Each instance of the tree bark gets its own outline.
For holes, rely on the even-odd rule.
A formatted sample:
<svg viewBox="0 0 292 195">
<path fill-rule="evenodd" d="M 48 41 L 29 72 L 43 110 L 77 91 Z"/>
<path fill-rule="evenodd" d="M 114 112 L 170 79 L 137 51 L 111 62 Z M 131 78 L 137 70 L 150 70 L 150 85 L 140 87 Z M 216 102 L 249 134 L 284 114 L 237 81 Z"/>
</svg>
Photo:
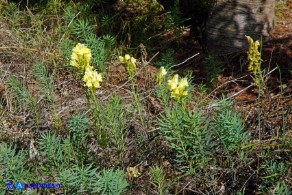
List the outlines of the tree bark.
<svg viewBox="0 0 292 195">
<path fill-rule="evenodd" d="M 254 39 L 259 41 L 262 35 L 263 41 L 268 39 L 270 32 L 274 29 L 275 9 L 275 0 L 217 0 L 211 12 L 207 21 L 204 36 L 204 43 L 208 51 L 214 54 L 219 55 L 225 55 L 241 51 L 247 48 L 248 44 L 246 40 L 245 35 L 251 36 Z"/>
</svg>

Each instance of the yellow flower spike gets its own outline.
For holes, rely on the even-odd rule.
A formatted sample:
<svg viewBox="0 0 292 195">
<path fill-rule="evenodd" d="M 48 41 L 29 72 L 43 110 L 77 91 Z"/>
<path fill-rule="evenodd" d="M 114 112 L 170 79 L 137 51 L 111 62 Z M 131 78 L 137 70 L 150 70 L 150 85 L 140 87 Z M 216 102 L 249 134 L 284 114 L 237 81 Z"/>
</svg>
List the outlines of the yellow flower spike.
<svg viewBox="0 0 292 195">
<path fill-rule="evenodd" d="M 184 89 L 188 86 L 189 86 L 187 79 L 185 78 L 181 79 L 178 83 L 178 75 L 176 74 L 172 79 L 168 81 L 168 87 L 171 92 L 171 97 L 178 101 L 180 101 L 183 97 L 187 96 L 188 92 Z"/>
<path fill-rule="evenodd" d="M 254 41 L 250 36 L 246 36 L 249 45 L 249 49 L 247 53 L 248 57 L 249 66 L 248 67 L 249 71 L 252 71 L 255 75 L 259 71 L 261 62 L 261 55 L 259 51 L 258 50 L 260 45 L 259 41 L 254 42 Z"/>
<path fill-rule="evenodd" d="M 85 81 L 85 86 L 86 86 L 92 91 L 97 90 L 95 89 L 100 88 L 100 82 L 102 82 L 102 78 L 101 74 L 98 74 L 96 70 L 94 70 L 92 66 L 87 66 L 85 70 L 85 71 L 83 79 L 84 83 Z"/>
<path fill-rule="evenodd" d="M 157 76 L 156 79 L 159 85 L 163 82 L 163 78 L 167 73 L 167 72 L 163 66 L 162 68 L 161 66 L 160 71 Z"/>
<path fill-rule="evenodd" d="M 129 65 L 131 70 L 136 71 L 136 62 L 137 60 L 135 58 L 131 57 Z"/>
<path fill-rule="evenodd" d="M 130 60 L 130 55 L 128 54 L 125 55 L 125 60 L 128 61 Z"/>
<path fill-rule="evenodd" d="M 178 83 L 178 74 L 174 75 L 174 77 L 170 80 L 168 80 L 168 84 L 167 82 L 168 87 L 171 91 L 175 89 L 177 87 Z"/>
<path fill-rule="evenodd" d="M 253 79 L 256 85 L 259 87 L 260 93 L 262 93 L 265 86 L 265 71 L 263 70 L 261 70 L 261 64 L 262 60 L 261 58 L 261 54 L 259 50 L 260 45 L 261 45 L 259 41 L 254 41 L 251 37 L 247 36 L 246 36 L 249 46 L 249 48 L 247 52 L 248 64 L 248 70 L 252 72 L 253 74 Z"/>
<path fill-rule="evenodd" d="M 179 82 L 178 87 L 178 88 L 184 90 L 186 86 L 187 87 L 188 86 L 188 82 L 186 78 L 184 78 Z"/>
<path fill-rule="evenodd" d="M 127 170 L 127 174 L 129 178 L 136 178 L 140 176 L 141 174 L 136 167 L 128 167 Z"/>
<path fill-rule="evenodd" d="M 182 96 L 187 96 L 188 95 L 188 91 L 183 91 Z"/>
<path fill-rule="evenodd" d="M 160 74 L 163 76 L 165 76 L 167 73 L 166 69 L 163 67 L 161 67 L 160 70 Z"/>
<path fill-rule="evenodd" d="M 124 62 L 124 57 L 123 56 L 119 56 L 119 62 Z"/>
<path fill-rule="evenodd" d="M 136 65 L 136 61 L 138 61 L 133 57 L 131 57 L 131 60 L 130 60 L 133 65 Z"/>
<path fill-rule="evenodd" d="M 175 88 L 171 93 L 171 97 L 177 100 L 178 100 L 180 96 L 180 92 L 178 88 Z"/>
<path fill-rule="evenodd" d="M 137 60 L 133 57 L 132 57 L 128 54 L 127 53 L 124 57 L 120 56 L 119 55 L 119 60 L 120 62 L 124 62 L 126 66 L 127 71 L 129 75 L 130 76 L 132 77 L 136 71 L 137 68 L 136 65 Z"/>
<path fill-rule="evenodd" d="M 84 71 L 85 67 L 89 65 L 90 63 L 91 58 L 92 58 L 91 54 L 91 50 L 88 48 L 83 44 L 78 43 L 73 49 L 72 52 L 71 56 L 70 65 L 74 66 Z"/>
<path fill-rule="evenodd" d="M 250 46 L 253 41 L 251 37 L 246 35 L 244 36 L 246 37 L 249 44 Z"/>
</svg>

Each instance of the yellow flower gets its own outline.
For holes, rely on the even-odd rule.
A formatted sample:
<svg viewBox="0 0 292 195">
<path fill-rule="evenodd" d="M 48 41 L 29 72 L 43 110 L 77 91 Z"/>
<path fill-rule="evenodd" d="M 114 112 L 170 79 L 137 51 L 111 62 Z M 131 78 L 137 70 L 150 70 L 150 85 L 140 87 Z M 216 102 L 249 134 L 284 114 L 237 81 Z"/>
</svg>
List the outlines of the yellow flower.
<svg viewBox="0 0 292 195">
<path fill-rule="evenodd" d="M 126 61 L 130 60 L 130 55 L 128 54 L 125 55 L 125 59 Z"/>
<path fill-rule="evenodd" d="M 171 92 L 171 97 L 175 99 L 179 99 L 180 95 L 179 90 L 180 89 L 176 88 L 172 91 Z"/>
<path fill-rule="evenodd" d="M 188 82 L 186 78 L 185 78 L 181 79 L 181 80 L 178 85 L 178 88 L 184 90 L 186 86 L 187 87 L 188 86 Z"/>
<path fill-rule="evenodd" d="M 136 67 L 136 62 L 137 60 L 135 58 L 131 57 L 131 60 L 130 60 L 132 64 L 134 64 Z"/>
<path fill-rule="evenodd" d="M 184 89 L 188 86 L 188 82 L 186 78 L 181 79 L 179 83 L 178 80 L 178 75 L 176 74 L 172 79 L 168 81 L 168 87 L 171 92 L 171 97 L 178 101 L 182 99 L 183 97 L 187 96 L 188 92 Z"/>
<path fill-rule="evenodd" d="M 136 71 L 137 67 L 136 69 L 136 64 L 137 60 L 133 57 L 132 57 L 128 54 L 127 53 L 124 57 L 120 56 L 119 55 L 119 60 L 120 62 L 124 62 L 126 64 L 126 68 L 129 75 L 132 76 L 133 76 Z"/>
<path fill-rule="evenodd" d="M 187 96 L 188 95 L 188 91 L 183 91 L 182 96 Z"/>
<path fill-rule="evenodd" d="M 89 65 L 92 56 L 91 55 L 91 50 L 88 48 L 83 44 L 78 43 L 73 49 L 71 56 L 70 64 L 84 71 L 85 67 Z"/>
<path fill-rule="evenodd" d="M 102 78 L 101 74 L 98 74 L 96 70 L 94 70 L 92 66 L 88 66 L 85 68 L 85 72 L 83 78 L 84 83 L 85 81 L 85 86 L 87 86 L 90 90 L 94 91 L 95 89 L 100 88 L 100 82 L 102 82 Z"/>
<path fill-rule="evenodd" d="M 160 73 L 163 77 L 164 76 L 168 73 L 167 72 L 164 67 L 161 67 L 160 69 Z"/>
<path fill-rule="evenodd" d="M 160 70 L 159 74 L 158 74 L 156 79 L 159 85 L 160 84 L 161 84 L 163 80 L 163 78 L 167 73 L 167 72 L 164 67 L 161 67 Z"/>
<path fill-rule="evenodd" d="M 168 80 L 168 88 L 172 91 L 173 90 L 177 87 L 178 83 L 178 74 L 174 75 L 174 77 L 170 80 Z"/>
<path fill-rule="evenodd" d="M 258 41 L 254 41 L 251 37 L 247 36 L 246 37 L 249 44 L 249 49 L 247 52 L 249 66 L 248 64 L 248 70 L 252 72 L 254 76 L 253 79 L 255 83 L 259 88 L 261 93 L 262 93 L 265 86 L 265 76 L 264 78 L 265 73 L 261 68 L 261 64 L 262 60 L 261 58 L 261 54 L 259 50 L 260 42 Z"/>
<path fill-rule="evenodd" d="M 136 167 L 128 167 L 127 170 L 127 174 L 129 177 L 130 178 L 136 178 L 140 176 L 141 174 Z"/>
<path fill-rule="evenodd" d="M 127 66 L 128 72 L 130 76 L 133 76 L 134 72 L 136 72 L 136 62 L 137 60 L 135 58 L 131 57 L 130 62 L 127 62 Z"/>
<path fill-rule="evenodd" d="M 124 57 L 123 56 L 119 56 L 119 62 L 124 62 Z"/>
<path fill-rule="evenodd" d="M 261 61 L 261 55 L 259 51 L 258 50 L 260 45 L 259 41 L 254 42 L 254 41 L 250 36 L 246 36 L 247 40 L 249 44 L 249 49 L 247 53 L 248 57 L 249 66 L 248 67 L 249 71 L 252 71 L 254 73 L 258 72 L 260 68 Z"/>
</svg>

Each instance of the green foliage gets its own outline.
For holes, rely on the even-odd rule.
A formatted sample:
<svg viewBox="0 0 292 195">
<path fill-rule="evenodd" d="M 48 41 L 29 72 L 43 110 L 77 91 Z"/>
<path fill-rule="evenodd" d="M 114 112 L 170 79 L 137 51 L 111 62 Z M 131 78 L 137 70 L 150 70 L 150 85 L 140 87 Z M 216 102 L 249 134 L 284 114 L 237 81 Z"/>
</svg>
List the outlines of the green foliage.
<svg viewBox="0 0 292 195">
<path fill-rule="evenodd" d="M 107 51 L 111 51 L 112 50 L 115 43 L 115 37 L 114 37 L 110 35 L 106 34 L 107 35 L 103 35 L 102 38 L 103 41 L 106 49 Z"/>
<path fill-rule="evenodd" d="M 113 25 L 115 21 L 114 19 L 115 18 L 108 15 L 105 15 L 101 17 L 101 23 L 102 29 L 101 29 L 104 35 L 105 34 L 112 34 L 114 30 L 114 25 Z"/>
<path fill-rule="evenodd" d="M 71 26 L 73 21 L 77 14 L 76 10 L 70 5 L 69 6 L 68 4 L 64 10 L 63 18 L 66 26 L 69 27 L 69 30 Z"/>
<path fill-rule="evenodd" d="M 79 114 L 77 115 L 72 116 L 68 123 L 68 127 L 73 136 L 73 141 L 78 143 L 75 144 L 81 145 L 85 140 L 86 140 L 89 135 L 89 134 L 87 131 L 87 130 L 89 126 L 89 119 L 85 116 Z"/>
<path fill-rule="evenodd" d="M 157 189 L 160 195 L 163 195 L 164 193 L 165 187 L 166 189 L 165 182 L 165 174 L 163 172 L 163 168 L 158 166 L 155 166 L 150 169 L 151 178 L 154 185 Z"/>
<path fill-rule="evenodd" d="M 13 76 L 9 76 L 6 84 L 8 85 L 9 89 L 8 88 L 9 92 L 13 95 L 13 101 L 16 107 L 16 110 L 19 111 L 24 111 L 28 112 L 34 116 L 35 123 L 37 126 L 39 117 L 38 110 L 37 100 L 36 100 L 28 89 L 24 87 L 22 82 L 18 80 Z"/>
<path fill-rule="evenodd" d="M 59 180 L 61 181 L 65 192 L 70 193 L 76 192 L 79 193 L 87 193 L 108 194 L 120 194 L 125 191 L 125 190 L 128 185 L 127 181 L 125 180 L 125 176 L 123 171 L 119 170 L 113 171 L 115 170 L 103 170 L 99 173 L 97 168 L 92 168 L 92 164 L 88 166 L 83 166 L 79 167 L 75 165 L 71 169 L 67 170 L 63 170 L 60 174 Z"/>
<path fill-rule="evenodd" d="M 79 114 L 77 115 L 72 116 L 68 123 L 68 128 L 69 128 L 72 135 L 72 139 L 71 141 L 78 156 L 80 156 L 81 160 L 81 162 L 86 155 L 87 151 L 87 140 L 89 136 L 88 128 L 89 126 L 89 119 L 85 116 Z"/>
<path fill-rule="evenodd" d="M 89 35 L 93 34 L 93 27 L 90 23 L 88 19 L 76 19 L 78 20 L 74 20 L 71 27 L 72 31 L 72 34 L 77 37 L 77 38 L 80 42 L 84 42 L 86 38 Z"/>
<path fill-rule="evenodd" d="M 269 162 L 268 163 L 266 167 L 266 172 L 268 176 L 274 175 L 278 175 L 283 176 L 286 172 L 287 174 L 288 168 L 283 162 L 278 163 L 271 161 Z"/>
<path fill-rule="evenodd" d="M 156 96 L 164 106 L 168 106 L 170 102 L 170 96 L 169 89 L 168 89 L 166 84 L 164 83 L 160 84 L 162 85 L 157 85 L 155 90 L 155 94 Z"/>
<path fill-rule="evenodd" d="M 120 14 L 119 12 L 117 17 L 115 12 L 112 14 L 115 16 L 115 34 L 119 34 L 119 40 L 120 40 L 128 45 L 137 46 L 141 43 L 150 42 L 157 44 L 157 38 L 160 31 L 163 27 L 163 18 L 160 16 L 163 12 L 163 8 L 160 3 L 156 0 L 150 0 L 152 1 L 144 0 L 126 0 L 122 2 L 120 8 L 122 8 Z"/>
<path fill-rule="evenodd" d="M 109 52 L 112 48 L 115 41 L 115 38 L 109 35 L 105 35 L 100 38 L 95 35 L 93 31 L 94 27 L 87 18 L 83 19 L 74 19 L 76 14 L 73 8 L 69 6 L 66 8 L 64 16 L 65 20 L 65 23 L 68 23 L 69 31 L 69 36 L 72 35 L 77 38 L 78 43 L 84 43 L 91 49 L 92 53 L 92 64 L 98 71 L 104 72 L 106 68 L 106 61 L 109 56 Z M 64 40 L 61 45 L 60 49 L 62 54 L 65 58 L 66 61 L 69 65 L 70 56 L 72 52 L 72 41 Z"/>
<path fill-rule="evenodd" d="M 13 95 L 13 99 L 15 104 L 18 108 L 17 110 L 21 110 L 23 109 L 26 111 L 33 111 L 33 110 L 37 105 L 36 100 L 28 89 L 24 87 L 22 82 L 17 79 L 13 76 L 9 76 L 6 84 L 7 84 L 9 88 L 9 92 Z"/>
<path fill-rule="evenodd" d="M 106 61 L 109 56 L 109 52 L 112 48 L 115 41 L 115 38 L 109 35 L 105 35 L 100 38 L 96 36 L 94 30 L 94 26 L 90 22 L 88 18 L 80 19 L 81 18 L 76 19 L 76 13 L 74 9 L 70 6 L 68 6 L 65 11 L 64 17 L 65 21 L 69 28 L 69 36 L 72 35 L 76 38 L 79 43 L 83 43 L 87 45 L 91 49 L 92 53 L 92 63 L 95 68 L 101 72 L 105 72 L 106 66 Z M 64 54 L 66 61 L 69 61 L 72 50 L 72 43 L 69 41 L 63 41 L 63 44 L 61 45 L 62 53 Z M 70 48 L 71 45 L 71 50 Z"/>
<path fill-rule="evenodd" d="M 62 11 L 63 6 L 64 2 L 65 1 L 57 0 L 47 0 L 46 8 L 42 10 L 44 11 L 42 12 L 45 12 L 47 14 L 57 14 Z"/>
<path fill-rule="evenodd" d="M 183 27 L 184 19 L 182 16 L 180 8 L 178 4 L 176 3 L 174 4 L 166 14 L 166 29 L 170 30 L 174 30 L 176 36 L 179 36 L 181 32 L 181 28 Z"/>
<path fill-rule="evenodd" d="M 78 154 L 76 154 L 76 152 L 82 150 L 78 148 L 74 148 L 74 146 L 72 143 L 71 139 L 68 137 L 64 139 L 61 138 L 61 137 L 54 134 L 48 133 L 43 133 L 38 141 L 38 147 L 40 151 L 40 153 L 44 156 L 46 156 L 45 161 L 48 167 L 49 166 L 51 170 L 62 170 L 68 168 L 72 166 L 72 162 L 73 163 L 79 162 L 81 165 L 82 161 L 78 160 Z"/>
<path fill-rule="evenodd" d="M 188 168 L 184 166 L 186 165 L 195 169 L 202 165 L 206 162 L 207 152 L 206 147 L 206 127 L 203 123 L 203 118 L 198 111 L 194 112 L 188 110 L 180 105 L 176 104 L 173 108 L 167 108 L 163 116 L 158 119 L 158 123 L 161 129 L 161 133 L 163 137 L 167 140 L 170 148 L 174 150 L 176 154 L 176 158 L 177 162 L 181 163 L 181 167 Z"/>
<path fill-rule="evenodd" d="M 106 134 L 107 143 L 111 143 L 110 145 L 115 146 L 116 150 L 120 152 L 124 151 L 126 142 L 125 141 L 126 136 L 125 133 L 126 125 L 124 108 L 123 108 L 121 100 L 119 96 L 113 96 L 102 106 L 99 109 L 98 117 L 96 118 L 96 122 L 98 130 L 95 134 L 100 134 L 102 131 L 102 134 Z"/>
<path fill-rule="evenodd" d="M 109 57 L 108 52 L 105 46 L 105 41 L 100 38 L 97 38 L 95 34 L 91 33 L 90 35 L 89 31 L 85 38 L 85 42 L 87 46 L 91 49 L 92 53 L 92 65 L 98 70 L 102 72 L 105 72 L 106 68 L 106 62 L 108 55 Z M 110 42 L 109 44 L 111 44 Z"/>
<path fill-rule="evenodd" d="M 4 6 L 3 13 L 4 16 L 8 16 L 6 17 L 8 18 L 13 30 L 18 30 L 20 27 L 19 21 L 20 19 L 20 12 L 18 7 L 16 3 L 12 2 L 8 3 L 8 4 Z"/>
<path fill-rule="evenodd" d="M 32 74 L 38 83 L 38 84 L 40 88 L 41 95 L 42 95 L 46 98 L 48 102 L 53 103 L 54 100 L 53 95 L 54 89 L 53 82 L 54 80 L 53 75 L 50 75 L 48 70 L 46 66 L 45 65 L 41 63 L 37 63 L 37 64 L 33 66 L 32 73 Z"/>
<path fill-rule="evenodd" d="M 1 143 L 0 146 L 0 181 L 1 183 L 0 188 L 1 194 L 6 194 L 6 185 L 9 181 L 16 182 L 14 181 L 19 181 L 26 182 L 31 181 L 31 176 L 29 172 L 25 170 L 25 168 L 27 164 L 27 158 L 28 158 L 27 154 L 23 151 L 19 151 L 17 152 L 16 146 L 11 144 L 8 145 L 7 143 Z"/>
<path fill-rule="evenodd" d="M 221 63 L 220 59 L 214 56 L 209 56 L 206 58 L 206 62 L 204 66 L 204 72 L 206 76 L 206 78 L 208 83 L 211 84 L 216 81 L 217 81 L 218 75 L 222 73 L 223 71 L 222 63 Z"/>
<path fill-rule="evenodd" d="M 98 172 L 97 168 L 92 168 L 92 164 L 88 166 L 83 165 L 79 167 L 78 165 L 73 165 L 73 167 L 69 169 L 62 169 L 64 170 L 60 172 L 59 179 L 60 183 L 61 182 L 65 192 L 70 193 L 76 192 L 79 193 L 89 193 L 95 191 L 99 191 L 98 176 Z"/>
<path fill-rule="evenodd" d="M 63 55 L 64 61 L 64 66 L 68 66 L 70 65 L 70 61 L 72 52 L 72 48 L 76 47 L 75 46 L 73 42 L 74 41 L 68 40 L 70 39 L 66 39 L 62 41 L 59 47 L 59 52 L 62 57 Z"/>
<path fill-rule="evenodd" d="M 171 67 L 171 66 L 176 64 L 176 62 L 173 56 L 174 52 L 173 50 L 169 49 L 167 49 L 165 53 L 163 53 L 161 58 L 156 64 L 156 66 L 161 67 L 165 67 L 167 69 Z"/>
<path fill-rule="evenodd" d="M 43 155 L 47 157 L 47 164 L 54 167 L 62 167 L 62 166 L 64 162 L 64 155 L 62 145 L 62 141 L 61 137 L 55 135 L 55 134 L 48 133 L 44 133 L 40 135 L 42 136 L 38 142 L 39 144 L 39 148 L 42 154 Z"/>
<path fill-rule="evenodd" d="M 240 149 L 241 144 L 247 144 L 249 141 L 249 136 L 245 131 L 244 133 L 244 128 L 240 115 L 238 114 L 231 108 L 232 102 L 224 99 L 223 99 L 218 103 L 218 107 L 214 114 L 214 120 L 210 123 L 211 131 L 212 132 L 214 132 L 214 137 L 219 138 L 219 145 L 223 144 L 224 151 L 229 154 Z"/>
<path fill-rule="evenodd" d="M 202 83 L 198 84 L 196 87 L 195 85 L 196 91 L 197 89 L 200 93 L 205 94 L 207 95 L 209 91 L 209 89 L 206 84 Z"/>
<path fill-rule="evenodd" d="M 265 192 L 278 181 L 280 180 L 280 178 L 287 174 L 288 169 L 287 165 L 283 162 L 278 163 L 273 161 L 266 161 L 266 162 L 262 164 L 262 166 L 265 176 L 261 178 L 263 179 L 262 183 L 259 186 L 259 190 Z M 276 194 L 276 191 L 279 192 L 284 190 L 285 192 L 285 186 L 287 187 L 285 183 L 278 182 L 276 187 L 275 187 L 274 191 Z"/>
<path fill-rule="evenodd" d="M 284 180 L 277 182 L 277 184 L 274 190 L 273 189 L 273 194 L 276 195 L 291 195 L 292 193 L 291 189 L 289 189 L 289 188 L 286 184 Z"/>
<path fill-rule="evenodd" d="M 39 88 L 38 89 L 38 90 L 40 94 L 48 104 L 48 106 L 52 114 L 54 123 L 53 126 L 57 128 L 60 126 L 61 122 L 61 120 L 57 113 L 57 107 L 55 103 L 54 92 L 54 78 L 53 74 L 50 74 L 48 69 L 45 65 L 41 63 L 38 63 L 34 65 L 32 69 L 32 74 L 35 79 L 37 82 Z"/>
<path fill-rule="evenodd" d="M 98 175 L 98 179 L 97 183 L 100 187 L 100 191 L 94 190 L 97 192 L 107 195 L 115 194 L 119 195 L 123 193 L 126 189 L 128 185 L 127 181 L 125 178 L 125 173 L 121 170 L 113 170 L 111 169 L 107 170 L 105 169 L 101 171 L 100 175 Z"/>
</svg>

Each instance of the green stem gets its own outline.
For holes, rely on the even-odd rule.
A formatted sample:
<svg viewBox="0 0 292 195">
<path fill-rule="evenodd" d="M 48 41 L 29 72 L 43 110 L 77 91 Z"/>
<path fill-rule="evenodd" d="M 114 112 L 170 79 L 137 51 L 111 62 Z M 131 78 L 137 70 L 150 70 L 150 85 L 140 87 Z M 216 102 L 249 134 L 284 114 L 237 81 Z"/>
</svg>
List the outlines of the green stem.
<svg viewBox="0 0 292 195">
<path fill-rule="evenodd" d="M 103 131 L 105 130 L 99 127 L 98 121 L 100 121 L 99 110 L 99 104 L 97 100 L 95 94 L 94 96 L 94 91 L 91 89 L 89 89 L 89 97 L 88 97 L 91 108 L 93 112 L 94 122 L 95 127 L 98 129 L 98 141 L 102 147 L 106 147 L 108 144 L 106 134 L 107 133 Z"/>
<path fill-rule="evenodd" d="M 258 125 L 259 137 L 259 141 L 261 141 L 261 117 L 260 119 L 261 114 L 260 101 L 260 92 L 261 88 L 259 84 L 258 88 L 259 86 L 258 101 Z"/>
<path fill-rule="evenodd" d="M 277 65 L 279 71 L 280 81 L 280 95 L 281 99 L 282 115 L 282 120 L 283 126 L 282 131 L 284 136 L 285 135 L 286 123 L 284 111 L 284 105 L 282 100 L 283 96 L 283 92 L 282 81 L 282 76 L 279 66 Z M 279 130 L 277 130 L 277 138 L 279 135 Z"/>
<path fill-rule="evenodd" d="M 139 118 L 140 116 L 140 120 L 141 122 L 143 127 L 145 127 L 145 126 L 142 113 L 141 106 L 139 100 L 138 93 L 136 91 L 135 86 L 134 79 L 135 78 L 131 77 L 130 76 L 131 84 L 132 91 L 134 95 L 134 100 L 137 107 Z"/>
</svg>

